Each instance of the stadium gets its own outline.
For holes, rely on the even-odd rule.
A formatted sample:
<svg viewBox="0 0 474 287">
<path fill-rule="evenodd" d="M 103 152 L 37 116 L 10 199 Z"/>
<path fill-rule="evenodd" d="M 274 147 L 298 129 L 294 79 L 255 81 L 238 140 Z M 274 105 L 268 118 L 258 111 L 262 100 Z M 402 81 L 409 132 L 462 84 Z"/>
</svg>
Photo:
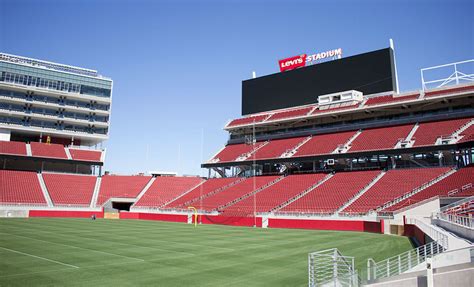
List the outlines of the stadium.
<svg viewBox="0 0 474 287">
<path fill-rule="evenodd" d="M 157 171 L 131 175 L 118 175 L 104 170 L 108 149 L 102 146 L 110 137 L 114 81 L 95 70 L 0 52 L 0 263 L 0 286 L 143 286 L 472 286 L 474 278 L 474 153 L 474 60 L 468 59 L 421 69 L 420 89 L 400 92 L 394 44 L 391 39 L 388 46 L 348 56 L 340 48 L 311 55 L 303 54 L 279 60 L 279 72 L 243 80 L 241 84 L 241 117 L 229 120 L 223 128 L 229 138 L 212 156 L 200 163 L 207 176 L 187 176 Z"/>
</svg>

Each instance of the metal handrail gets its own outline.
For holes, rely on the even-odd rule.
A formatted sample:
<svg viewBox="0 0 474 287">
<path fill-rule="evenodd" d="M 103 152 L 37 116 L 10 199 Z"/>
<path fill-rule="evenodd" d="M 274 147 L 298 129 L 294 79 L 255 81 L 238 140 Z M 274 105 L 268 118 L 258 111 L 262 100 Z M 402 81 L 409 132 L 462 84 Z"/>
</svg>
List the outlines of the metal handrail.
<svg viewBox="0 0 474 287">
<path fill-rule="evenodd" d="M 435 241 L 437 242 L 446 250 L 449 248 L 448 243 L 449 245 L 448 237 L 447 235 L 434 228 L 428 224 L 420 220 L 413 218 L 407 218 L 406 221 L 407 224 L 411 224 L 415 225 L 425 230 L 422 231 Z"/>
<path fill-rule="evenodd" d="M 371 258 L 368 259 L 367 264 L 367 281 L 399 275 L 426 261 L 427 258 L 445 251 L 446 250 L 442 245 L 435 241 L 429 243 L 416 248 L 378 262 L 376 262 Z"/>
<path fill-rule="evenodd" d="M 441 220 L 454 224 L 458 225 L 474 230 L 474 218 L 470 217 L 461 216 L 450 214 L 443 213 L 439 213 L 435 215 L 437 219 Z"/>
</svg>

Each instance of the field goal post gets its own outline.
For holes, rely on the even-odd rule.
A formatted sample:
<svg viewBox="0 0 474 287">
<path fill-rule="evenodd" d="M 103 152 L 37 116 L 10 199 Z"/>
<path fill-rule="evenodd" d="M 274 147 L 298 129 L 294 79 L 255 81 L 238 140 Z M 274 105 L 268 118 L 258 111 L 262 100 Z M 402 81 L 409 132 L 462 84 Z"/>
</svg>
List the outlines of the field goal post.
<svg viewBox="0 0 474 287">
<path fill-rule="evenodd" d="M 188 209 L 191 210 L 192 210 L 193 214 L 191 214 L 191 219 L 194 214 L 194 226 L 197 227 L 198 217 L 198 213 L 196 208 L 192 206 L 189 206 Z M 191 222 L 192 224 L 192 219 Z"/>
<path fill-rule="evenodd" d="M 344 256 L 339 252 L 337 248 L 334 248 L 321 251 L 308 253 L 308 287 L 331 286 L 337 287 L 341 286 L 358 287 L 360 283 L 359 277 L 354 265 L 354 257 Z"/>
</svg>

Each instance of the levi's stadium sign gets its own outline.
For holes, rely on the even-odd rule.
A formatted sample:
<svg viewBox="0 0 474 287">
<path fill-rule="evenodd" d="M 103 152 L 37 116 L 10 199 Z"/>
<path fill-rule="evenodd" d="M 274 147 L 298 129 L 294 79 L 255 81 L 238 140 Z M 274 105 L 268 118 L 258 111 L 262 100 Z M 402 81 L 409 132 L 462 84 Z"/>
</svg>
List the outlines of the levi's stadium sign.
<svg viewBox="0 0 474 287">
<path fill-rule="evenodd" d="M 306 66 L 307 65 L 311 65 L 322 62 L 323 60 L 330 59 L 330 60 L 339 59 L 342 57 L 342 48 L 337 48 L 339 49 L 334 49 L 329 51 L 323 52 L 318 53 L 310 55 L 303 54 L 301 55 L 279 60 L 279 65 L 281 73 L 282 72 Z"/>
</svg>

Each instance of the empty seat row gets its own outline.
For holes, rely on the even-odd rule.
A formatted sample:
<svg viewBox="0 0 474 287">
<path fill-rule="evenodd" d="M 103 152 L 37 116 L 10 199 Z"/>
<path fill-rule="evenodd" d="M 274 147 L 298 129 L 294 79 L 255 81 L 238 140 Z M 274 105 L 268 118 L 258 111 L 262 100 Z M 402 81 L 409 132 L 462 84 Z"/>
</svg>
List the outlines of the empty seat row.
<svg viewBox="0 0 474 287">
<path fill-rule="evenodd" d="M 192 202 L 202 197 L 207 195 L 212 194 L 229 186 L 236 183 L 242 179 L 236 178 L 213 178 L 206 181 L 202 184 L 196 187 L 188 192 L 165 205 L 164 208 L 184 208 L 188 207 L 185 204 Z"/>
<path fill-rule="evenodd" d="M 97 176 L 83 175 L 59 174 L 42 173 L 42 175 L 48 192 L 54 206 L 83 206 L 85 207 L 90 206 L 97 179 Z"/>
<path fill-rule="evenodd" d="M 231 127 L 243 125 L 250 125 L 253 123 L 270 122 L 283 119 L 299 117 L 307 115 L 315 115 L 331 111 L 335 111 L 345 109 L 354 109 L 359 107 L 359 103 L 349 103 L 348 105 L 336 107 L 331 107 L 331 109 L 324 109 L 324 107 L 313 105 L 305 107 L 297 107 L 279 111 L 270 112 L 263 114 L 253 115 L 233 120 L 226 127 Z M 370 107 L 385 104 L 414 101 L 420 97 L 420 93 L 416 92 L 410 94 L 393 96 L 395 95 L 386 95 L 367 98 L 366 102 L 360 107 Z M 424 93 L 424 98 L 428 98 L 458 93 L 472 92 L 474 89 L 474 85 L 468 85 L 466 86 L 450 87 L 438 90 L 429 90 Z M 315 110 L 314 107 L 318 107 Z"/>
<path fill-rule="evenodd" d="M 264 189 L 234 204 L 224 208 L 222 211 L 224 215 L 235 216 L 246 216 L 251 214 L 254 212 L 268 212 L 291 199 L 297 196 L 306 190 L 315 185 L 324 178 L 327 174 L 306 174 L 304 175 L 296 175 L 288 176 Z"/>
<path fill-rule="evenodd" d="M 217 162 L 230 162 L 235 161 L 239 158 L 247 160 L 257 160 L 283 157 L 284 153 L 295 150 L 291 157 L 312 156 L 336 152 L 336 149 L 343 146 L 348 143 L 351 138 L 356 135 L 357 131 L 348 131 L 329 134 L 315 135 L 311 137 L 309 141 L 303 142 L 308 137 L 297 137 L 291 138 L 270 140 L 267 142 L 258 142 L 254 144 L 229 144 L 208 162 L 212 163 Z M 396 148 L 398 143 L 409 138 L 414 147 L 423 146 L 431 146 L 437 144 L 438 138 L 450 136 L 464 126 L 473 120 L 473 118 L 463 118 L 459 119 L 421 123 L 415 128 L 415 124 L 410 124 L 388 127 L 365 129 L 349 144 L 347 152 L 355 152 L 392 149 Z M 471 126 L 462 132 L 460 142 L 466 142 L 474 139 L 474 127 Z M 414 134 L 410 137 L 410 135 L 414 130 Z"/>
<path fill-rule="evenodd" d="M 0 170 L 0 203 L 6 205 L 37 205 L 46 206 L 47 202 L 41 189 L 37 173 L 35 172 Z"/>
<path fill-rule="evenodd" d="M 392 206 L 385 209 L 385 211 L 395 211 L 420 202 L 433 197 L 438 196 L 451 196 L 450 192 L 454 193 L 453 195 L 457 194 L 459 197 L 459 192 L 463 192 L 463 187 L 470 184 L 472 186 L 474 183 L 474 167 L 467 167 L 459 170 L 431 186 L 400 202 Z M 474 190 L 470 187 L 463 196 L 467 196 L 474 195 Z"/>
<path fill-rule="evenodd" d="M 138 207 L 157 208 L 161 207 L 167 203 L 172 201 L 181 195 L 193 189 L 204 181 L 198 177 L 157 177 L 153 183 L 145 193 L 138 201 L 133 207 Z"/>
<path fill-rule="evenodd" d="M 304 196 L 278 211 L 283 212 L 312 213 L 333 213 L 345 203 L 352 198 L 377 177 L 382 172 L 378 171 L 360 171 L 356 172 L 344 172 L 336 174 Z"/>
<path fill-rule="evenodd" d="M 246 179 L 222 191 L 211 196 L 205 198 L 196 203 L 195 207 L 201 210 L 209 211 L 213 211 L 245 196 L 250 193 L 259 189 L 265 186 L 278 179 L 280 176 L 258 176 Z"/>
<path fill-rule="evenodd" d="M 415 93 L 417 94 L 413 94 L 395 97 L 392 95 L 381 96 L 373 97 L 369 98 L 365 103 L 365 106 L 371 106 L 384 104 L 401 102 L 404 101 L 411 101 L 416 99 L 419 97 L 419 93 Z"/>
<path fill-rule="evenodd" d="M 449 168 L 443 168 L 397 169 L 386 172 L 375 184 L 352 203 L 342 211 L 346 213 L 366 213 L 394 200 L 435 179 L 450 170 Z"/>
<path fill-rule="evenodd" d="M 31 142 L 30 145 L 31 151 L 31 155 L 34 157 L 54 158 L 61 159 L 68 159 L 68 157 L 64 146 L 60 144 L 51 144 L 35 142 Z M 8 141 L 0 141 L 0 154 L 27 156 L 27 147 L 26 143 L 22 142 Z M 102 151 L 88 150 L 79 149 L 75 148 L 68 148 L 72 160 L 77 160 L 99 162 L 101 161 Z"/>
</svg>

